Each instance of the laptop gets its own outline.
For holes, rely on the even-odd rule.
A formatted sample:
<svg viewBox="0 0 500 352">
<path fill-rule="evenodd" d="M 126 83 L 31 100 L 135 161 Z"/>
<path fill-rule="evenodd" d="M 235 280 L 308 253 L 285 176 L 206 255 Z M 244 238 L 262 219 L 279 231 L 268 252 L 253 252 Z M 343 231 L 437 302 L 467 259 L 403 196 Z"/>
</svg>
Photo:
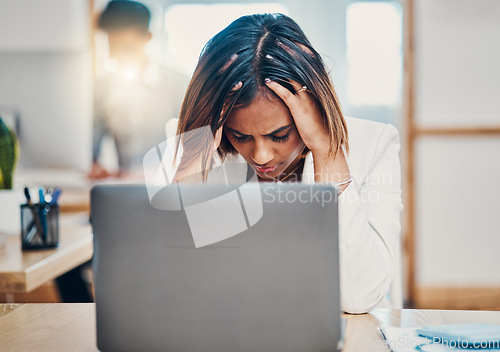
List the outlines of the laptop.
<svg viewBox="0 0 500 352">
<path fill-rule="evenodd" d="M 294 184 L 248 183 L 240 187 L 179 184 L 164 193 L 164 201 L 179 196 L 181 207 L 173 210 L 151 201 L 146 185 L 97 185 L 91 191 L 91 219 L 94 236 L 94 274 L 97 328 L 97 346 L 102 351 L 336 351 L 341 340 L 337 192 L 333 186 Z"/>
</svg>

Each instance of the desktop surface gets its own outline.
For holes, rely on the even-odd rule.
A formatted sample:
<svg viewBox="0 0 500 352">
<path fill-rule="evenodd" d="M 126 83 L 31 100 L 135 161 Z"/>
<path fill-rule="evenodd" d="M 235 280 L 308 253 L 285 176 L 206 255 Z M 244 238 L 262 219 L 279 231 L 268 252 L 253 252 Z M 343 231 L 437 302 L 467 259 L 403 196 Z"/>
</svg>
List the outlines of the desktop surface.
<svg viewBox="0 0 500 352">
<path fill-rule="evenodd" d="M 88 223 L 88 214 L 60 214 L 60 234 L 59 247 L 54 249 L 27 251 L 22 251 L 20 236 L 9 236 L 5 247 L 0 249 L 0 293 L 12 294 L 29 292 L 91 259 L 93 252 L 91 227 Z"/>
<path fill-rule="evenodd" d="M 83 304 L 0 304 L 0 351 L 29 351 L 34 350 L 42 352 L 47 351 L 54 352 L 65 351 L 99 351 L 96 345 L 96 335 L 95 304 L 91 303 Z M 385 309 L 377 309 L 367 314 L 357 315 L 343 314 L 347 321 L 343 352 L 390 352 L 378 330 L 382 324 L 390 326 L 407 328 L 428 325 L 472 323 L 500 324 L 500 311 L 463 311 L 441 310 Z M 129 312 L 133 306 L 142 306 L 139 302 L 129 302 Z"/>
</svg>

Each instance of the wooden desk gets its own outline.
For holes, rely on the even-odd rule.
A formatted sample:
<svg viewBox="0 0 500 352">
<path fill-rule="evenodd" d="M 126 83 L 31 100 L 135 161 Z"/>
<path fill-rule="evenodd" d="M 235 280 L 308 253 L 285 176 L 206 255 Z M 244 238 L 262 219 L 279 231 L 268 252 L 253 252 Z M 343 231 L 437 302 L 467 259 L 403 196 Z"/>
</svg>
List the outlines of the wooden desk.
<svg viewBox="0 0 500 352">
<path fill-rule="evenodd" d="M 88 214 L 73 214 L 69 215 L 61 214 L 60 219 L 60 243 L 57 249 L 21 252 L 20 236 L 9 236 L 6 247 L 0 248 L 0 293 L 26 293 L 48 282 L 91 259 L 93 251 L 91 226 L 87 223 Z"/>
<path fill-rule="evenodd" d="M 0 351 L 27 351 L 31 350 L 44 351 L 98 351 L 96 347 L 95 324 L 95 305 L 91 303 L 84 304 L 24 304 L 0 305 Z M 389 351 L 377 330 L 382 323 L 393 326 L 406 327 L 455 323 L 471 323 L 476 322 L 500 324 L 500 312 L 474 311 L 411 310 L 398 310 L 380 309 L 364 315 L 344 315 L 347 319 L 347 325 L 344 352 Z"/>
<path fill-rule="evenodd" d="M 500 311 L 476 311 L 454 310 L 444 310 L 390 309 L 377 309 L 366 315 L 345 315 L 348 321 L 346 330 L 345 351 L 364 351 L 368 352 L 390 351 L 385 342 L 381 337 L 378 329 L 382 324 L 390 326 L 407 328 L 424 326 L 429 325 L 436 325 L 470 323 L 500 324 Z"/>
</svg>

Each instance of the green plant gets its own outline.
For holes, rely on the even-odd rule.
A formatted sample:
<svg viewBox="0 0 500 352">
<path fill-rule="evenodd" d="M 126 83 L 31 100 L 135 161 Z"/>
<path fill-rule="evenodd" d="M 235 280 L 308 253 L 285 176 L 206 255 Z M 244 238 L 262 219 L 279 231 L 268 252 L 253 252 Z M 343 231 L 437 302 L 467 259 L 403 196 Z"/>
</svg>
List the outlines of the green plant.
<svg viewBox="0 0 500 352">
<path fill-rule="evenodd" d="M 18 143 L 17 138 L 14 132 L 7 127 L 0 117 L 0 189 L 12 189 L 13 181 L 13 175 L 15 167 L 17 162 L 19 151 Z"/>
</svg>

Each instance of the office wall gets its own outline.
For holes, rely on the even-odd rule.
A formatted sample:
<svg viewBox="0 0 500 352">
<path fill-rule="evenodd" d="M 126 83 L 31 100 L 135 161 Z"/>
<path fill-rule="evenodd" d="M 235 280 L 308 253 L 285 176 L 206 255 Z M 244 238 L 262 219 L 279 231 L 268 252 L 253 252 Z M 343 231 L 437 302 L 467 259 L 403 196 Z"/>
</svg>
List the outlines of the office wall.
<svg viewBox="0 0 500 352">
<path fill-rule="evenodd" d="M 0 0 L 0 32 L 2 36 L 0 40 L 0 51 L 30 52 L 37 51 L 65 51 L 69 50 L 76 51 L 80 50 L 88 44 L 88 9 L 89 5 L 87 0 Z"/>
<path fill-rule="evenodd" d="M 430 136 L 420 138 L 417 148 L 416 170 L 417 190 L 417 265 L 418 283 L 423 286 L 500 286 L 500 257 L 498 253 L 500 246 L 500 225 L 499 221 L 500 203 L 500 163 L 498 154 L 500 150 L 500 137 L 442 137 Z"/>
<path fill-rule="evenodd" d="M 92 77 L 89 54 L 58 52 L 52 53 L 0 53 L 0 105 L 14 106 L 19 109 L 21 117 L 20 135 L 21 151 L 21 165 L 28 167 L 74 167 L 82 169 L 90 165 L 91 142 L 92 92 Z"/>
<path fill-rule="evenodd" d="M 0 112 L 11 107 L 19 110 L 21 118 L 21 166 L 30 167 L 74 167 L 85 170 L 91 163 L 92 80 L 91 59 L 89 42 L 90 34 L 89 4 L 87 0 L 2 0 L 0 4 L 0 90 Z"/>
<path fill-rule="evenodd" d="M 500 70 L 498 64 L 500 60 L 500 2 L 496 0 L 415 0 L 416 18 L 416 80 L 417 87 L 416 116 L 421 126 L 484 126 L 500 124 L 500 116 L 497 106 L 497 102 L 500 95 Z"/>
<path fill-rule="evenodd" d="M 500 247 L 500 225 L 499 221 L 500 201 L 500 135 L 462 135 L 444 136 L 436 135 L 419 137 L 416 148 L 416 265 L 418 286 L 486 286 L 500 287 L 500 257 L 497 252 Z M 497 102 L 500 94 L 500 2 L 496 0 L 415 0 L 415 123 L 422 128 L 488 127 L 500 125 L 500 115 Z"/>
</svg>

